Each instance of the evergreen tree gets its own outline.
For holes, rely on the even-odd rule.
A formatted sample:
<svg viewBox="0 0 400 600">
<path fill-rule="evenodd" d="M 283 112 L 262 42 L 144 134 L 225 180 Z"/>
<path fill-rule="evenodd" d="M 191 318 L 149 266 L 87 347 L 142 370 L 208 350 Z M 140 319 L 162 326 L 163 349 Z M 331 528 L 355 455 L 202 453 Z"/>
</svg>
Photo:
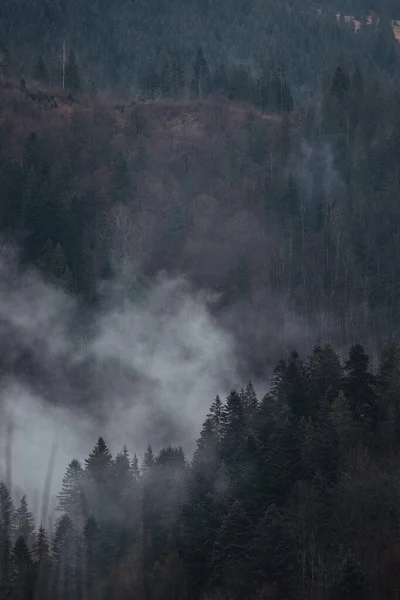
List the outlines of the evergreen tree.
<svg viewBox="0 0 400 600">
<path fill-rule="evenodd" d="M 369 371 L 369 358 L 364 349 L 359 343 L 350 348 L 349 352 L 349 356 L 345 364 L 344 392 L 350 403 L 354 419 L 359 422 L 367 424 L 372 430 L 376 430 L 379 416 L 378 406 L 375 388 L 375 378 Z"/>
<path fill-rule="evenodd" d="M 35 524 L 33 515 L 28 509 L 27 501 L 25 494 L 21 499 L 19 508 L 15 512 L 13 517 L 14 523 L 14 528 L 16 538 L 22 536 L 29 549 L 32 546 L 34 539 Z"/>
<path fill-rule="evenodd" d="M 73 570 L 76 563 L 76 552 L 77 536 L 71 520 L 68 515 L 64 515 L 58 520 L 52 544 L 52 568 L 51 591 L 54 598 L 73 600 L 74 579 Z"/>
<path fill-rule="evenodd" d="M 0 585 L 4 585 L 7 580 L 9 563 L 13 533 L 13 517 L 15 509 L 10 493 L 6 486 L 3 482 L 0 482 Z"/>
<path fill-rule="evenodd" d="M 236 390 L 232 390 L 228 397 L 223 411 L 222 418 L 223 423 L 222 430 L 222 437 L 220 445 L 221 457 L 228 463 L 236 463 L 237 458 L 244 440 L 246 429 L 245 416 L 243 402 L 241 396 Z"/>
<path fill-rule="evenodd" d="M 77 459 L 73 459 L 68 466 L 65 474 L 63 478 L 61 490 L 57 497 L 58 501 L 57 510 L 68 514 L 74 524 L 78 527 L 83 526 L 86 512 L 86 501 L 84 487 L 84 473 L 81 464 Z"/>
<path fill-rule="evenodd" d="M 235 501 L 223 521 L 219 530 L 212 556 L 213 576 L 213 580 L 217 585 L 230 594 L 232 598 L 241 598 L 246 597 L 246 592 L 248 585 L 248 566 L 247 559 L 248 553 L 247 549 L 251 535 L 251 521 L 239 502 Z"/>
<path fill-rule="evenodd" d="M 72 47 L 69 52 L 67 62 L 65 68 L 65 85 L 71 92 L 75 94 L 81 92 L 81 82 L 79 70 L 75 55 Z"/>
<path fill-rule="evenodd" d="M 154 464 L 155 461 L 153 452 L 151 446 L 149 445 L 144 455 L 142 467 L 142 472 L 144 473 L 148 473 L 153 468 Z"/>
<path fill-rule="evenodd" d="M 306 369 L 307 385 L 310 402 L 310 414 L 315 416 L 319 409 L 321 403 L 325 398 L 331 403 L 336 399 L 341 389 L 343 373 L 342 365 L 338 356 L 330 345 L 323 346 L 325 347 L 318 346 L 314 348 L 312 354 L 308 359 L 306 363 Z"/>
<path fill-rule="evenodd" d="M 50 551 L 50 547 L 46 532 L 42 525 L 40 526 L 37 533 L 36 539 L 33 545 L 32 553 L 33 557 L 36 576 L 35 579 L 35 600 L 41 600 L 47 598 L 49 593 L 50 587 L 51 564 Z"/>
<path fill-rule="evenodd" d="M 267 509 L 255 527 L 252 536 L 248 551 L 249 573 L 253 585 L 258 585 L 266 583 L 279 585 L 283 591 L 288 582 L 287 580 L 291 570 L 294 566 L 294 559 L 288 527 L 282 512 L 275 504 L 271 504 Z"/>
<path fill-rule="evenodd" d="M 89 599 L 91 596 L 91 589 L 94 584 L 99 573 L 98 568 L 99 545 L 100 541 L 100 532 L 96 521 L 94 517 L 90 517 L 85 525 L 83 535 L 84 533 L 85 555 L 85 574 L 84 578 L 85 582 L 84 586 L 86 590 L 86 595 Z"/>
<path fill-rule="evenodd" d="M 258 408 L 259 408 L 257 396 L 253 385 L 251 381 L 249 381 L 246 387 L 241 394 L 246 423 L 248 430 L 252 431 L 256 424 L 256 420 L 258 415 Z"/>
<path fill-rule="evenodd" d="M 11 597 L 16 600 L 29 600 L 32 598 L 33 578 L 33 564 L 30 552 L 24 537 L 21 534 L 16 541 L 10 556 L 9 573 L 9 586 L 10 584 Z"/>
<path fill-rule="evenodd" d="M 138 483 L 140 479 L 140 474 L 139 461 L 137 456 L 135 452 L 131 463 L 131 469 L 134 480 L 134 481 Z"/>
</svg>

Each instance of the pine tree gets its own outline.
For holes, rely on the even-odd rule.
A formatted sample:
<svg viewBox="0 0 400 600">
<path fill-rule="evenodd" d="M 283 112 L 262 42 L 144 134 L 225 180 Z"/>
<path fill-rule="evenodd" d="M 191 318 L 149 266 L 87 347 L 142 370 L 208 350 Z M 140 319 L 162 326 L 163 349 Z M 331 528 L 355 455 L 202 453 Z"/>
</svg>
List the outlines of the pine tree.
<svg viewBox="0 0 400 600">
<path fill-rule="evenodd" d="M 318 412 L 321 402 L 326 398 L 330 404 L 336 399 L 341 389 L 343 373 L 343 369 L 339 357 L 330 345 L 323 346 L 325 347 L 318 346 L 314 348 L 312 354 L 308 359 L 305 366 L 306 370 L 307 388 L 310 404 L 310 415 L 315 416 Z"/>
<path fill-rule="evenodd" d="M 63 515 L 57 522 L 56 530 L 52 542 L 52 563 L 53 563 L 51 584 L 52 588 L 52 596 L 55 598 L 66 598 L 69 600 L 73 600 L 72 594 L 73 586 L 73 568 L 75 564 L 76 556 L 76 547 L 77 537 L 71 520 L 67 515 Z"/>
<path fill-rule="evenodd" d="M 134 481 L 138 483 L 140 479 L 140 474 L 139 461 L 137 456 L 135 452 L 131 463 L 132 476 L 133 474 Z"/>
<path fill-rule="evenodd" d="M 85 555 L 85 573 L 84 577 L 85 583 L 86 595 L 89 599 L 91 596 L 91 587 L 95 584 L 98 573 L 98 558 L 99 554 L 100 532 L 95 517 L 90 517 L 85 525 L 83 535 L 84 533 Z"/>
<path fill-rule="evenodd" d="M 49 80 L 49 76 L 48 71 L 43 59 L 42 55 L 40 55 L 36 64 L 34 72 L 34 77 L 36 80 L 41 81 L 47 83 Z"/>
<path fill-rule="evenodd" d="M 81 90 L 81 82 L 78 65 L 76 59 L 75 55 L 71 47 L 68 57 L 65 69 L 65 86 L 73 93 L 79 93 Z"/>
<path fill-rule="evenodd" d="M 227 399 L 223 412 L 222 419 L 223 423 L 222 428 L 222 435 L 220 445 L 220 455 L 227 465 L 237 469 L 237 463 L 245 440 L 246 428 L 245 412 L 241 395 L 236 390 L 232 390 Z"/>
<path fill-rule="evenodd" d="M 255 527 L 252 536 L 248 551 L 249 571 L 253 583 L 262 584 L 266 582 L 273 584 L 277 583 L 284 588 L 293 563 L 294 558 L 291 546 L 291 541 L 288 526 L 281 510 L 275 504 L 271 504 L 267 509 Z"/>
<path fill-rule="evenodd" d="M 211 560 L 213 568 L 213 582 L 232 595 L 232 598 L 241 598 L 246 597 L 246 591 L 248 587 L 248 565 L 247 560 L 248 554 L 247 550 L 251 535 L 251 521 L 239 502 L 235 501 L 223 521 L 219 530 Z"/>
<path fill-rule="evenodd" d="M 21 534 L 17 539 L 10 556 L 9 573 L 9 582 L 12 598 L 16 600 L 27 600 L 32 597 L 33 575 L 33 564 L 30 552 L 24 537 Z"/>
<path fill-rule="evenodd" d="M 42 525 L 40 526 L 37 533 L 36 540 L 33 545 L 32 553 L 35 564 L 36 577 L 35 592 L 35 600 L 41 600 L 47 598 L 49 592 L 51 568 L 50 547 L 46 532 Z"/>
<path fill-rule="evenodd" d="M 107 572 L 113 563 L 113 561 L 117 559 L 118 549 L 119 530 L 117 525 L 118 521 L 118 506 L 115 495 L 115 475 L 114 462 L 111 454 L 103 438 L 100 437 L 89 457 L 85 460 L 90 511 L 95 518 L 99 528 L 99 550 L 97 559 L 99 568 Z"/>
<path fill-rule="evenodd" d="M 355 421 L 367 424 L 372 430 L 376 430 L 378 422 L 379 414 L 376 394 L 375 389 L 375 378 L 369 371 L 369 358 L 364 349 L 359 343 L 350 348 L 349 352 L 349 356 L 345 364 L 345 376 L 343 388 L 346 396 L 350 403 Z"/>
<path fill-rule="evenodd" d="M 25 494 L 21 499 L 19 508 L 15 512 L 13 518 L 14 522 L 14 526 L 15 536 L 18 537 L 22 536 L 26 543 L 29 548 L 31 548 L 33 543 L 34 537 L 35 526 L 33 514 L 28 510 L 27 500 Z"/>
<path fill-rule="evenodd" d="M 72 521 L 78 528 L 82 526 L 85 519 L 86 507 L 86 502 L 84 488 L 84 473 L 81 464 L 77 459 L 73 459 L 69 464 L 63 478 L 61 490 L 57 497 L 58 501 L 57 510 L 68 514 Z"/>
<path fill-rule="evenodd" d="M 41 525 L 38 530 L 35 541 L 33 545 L 33 556 L 35 560 L 39 563 L 50 561 L 50 547 L 46 531 L 42 525 Z"/>
<path fill-rule="evenodd" d="M 336 69 L 332 79 L 331 88 L 331 94 L 336 96 L 343 103 L 350 89 L 350 78 L 348 74 L 347 70 L 343 65 L 339 65 Z"/>
<path fill-rule="evenodd" d="M 245 389 L 241 392 L 243 406 L 247 429 L 252 432 L 258 413 L 258 408 L 259 408 L 257 396 L 253 385 L 251 381 L 249 381 Z"/>
<path fill-rule="evenodd" d="M 117 534 L 119 538 L 118 543 L 118 552 L 121 557 L 125 554 L 132 542 L 134 536 L 134 532 L 138 524 L 138 514 L 139 488 L 132 472 L 128 451 L 126 447 L 116 457 L 114 463 L 114 475 L 115 479 L 114 490 L 114 498 L 116 514 L 116 524 Z"/>
<path fill-rule="evenodd" d="M 13 517 L 15 509 L 10 493 L 6 486 L 3 482 L 0 482 L 0 585 L 4 584 L 7 579 L 10 554 L 13 535 Z"/>
<path fill-rule="evenodd" d="M 153 452 L 151 446 L 149 445 L 144 455 L 142 467 L 142 472 L 145 473 L 149 472 L 153 467 L 155 461 Z"/>
</svg>

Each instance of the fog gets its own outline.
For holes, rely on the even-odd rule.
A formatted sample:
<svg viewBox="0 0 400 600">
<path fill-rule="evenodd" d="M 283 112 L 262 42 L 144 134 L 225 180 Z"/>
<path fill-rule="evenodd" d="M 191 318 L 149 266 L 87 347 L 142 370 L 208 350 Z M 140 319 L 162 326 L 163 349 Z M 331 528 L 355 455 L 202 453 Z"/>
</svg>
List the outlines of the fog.
<svg viewBox="0 0 400 600">
<path fill-rule="evenodd" d="M 82 461 L 102 434 L 112 452 L 117 453 L 125 444 L 130 452 L 141 456 L 149 443 L 157 450 L 165 444 L 182 445 L 187 453 L 191 453 L 206 413 L 216 394 L 226 395 L 234 385 L 241 385 L 243 376 L 233 335 L 214 320 L 210 308 L 215 299 L 212 294 L 195 290 L 186 279 L 161 274 L 139 292 L 132 295 L 133 270 L 125 269 L 114 281 L 101 289 L 102 303 L 95 313 L 83 318 L 77 302 L 54 285 L 45 282 L 35 270 L 21 271 L 13 254 L 2 255 L 0 265 L 0 336 L 2 355 L 0 477 L 6 477 L 7 426 L 12 423 L 12 488 L 16 498 L 26 493 L 35 515 L 40 514 L 43 493 L 50 457 L 55 461 L 51 487 L 53 503 L 67 465 L 74 456 Z"/>
</svg>

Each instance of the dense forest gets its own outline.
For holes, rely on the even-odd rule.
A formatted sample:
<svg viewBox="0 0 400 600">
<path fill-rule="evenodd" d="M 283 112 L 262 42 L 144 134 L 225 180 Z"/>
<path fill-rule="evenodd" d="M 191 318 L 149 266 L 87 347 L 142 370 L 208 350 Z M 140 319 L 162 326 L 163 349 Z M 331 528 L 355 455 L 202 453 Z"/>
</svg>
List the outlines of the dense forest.
<svg viewBox="0 0 400 600">
<path fill-rule="evenodd" d="M 83 464 L 75 458 L 68 464 L 58 496 L 58 519 L 35 524 L 24 495 L 16 508 L 6 484 L 0 483 L 0 578 L 2 598 L 51 600 L 110 599 L 180 600 L 189 599 L 264 599 L 367 600 L 399 597 L 400 582 L 399 555 L 400 510 L 398 500 L 400 346 L 389 341 L 381 355 L 377 372 L 370 371 L 368 355 L 360 344 L 352 346 L 343 362 L 330 346 L 316 347 L 304 362 L 295 351 L 276 365 L 269 393 L 259 400 L 251 383 L 241 390 L 232 390 L 225 402 L 216 397 L 206 418 L 192 460 L 188 460 L 180 447 L 164 447 L 156 454 L 149 446 L 141 462 L 124 447 L 114 458 L 101 436 Z"/>
<path fill-rule="evenodd" d="M 308 348 L 327 339 L 340 344 L 361 341 L 371 347 L 383 336 L 398 331 L 399 274 L 398 249 L 400 228 L 398 159 L 400 127 L 399 115 L 400 93 L 396 83 L 364 72 L 345 57 L 323 78 L 318 99 L 296 109 L 290 85 L 273 62 L 259 78 L 227 79 L 227 87 L 216 95 L 207 90 L 207 82 L 216 79 L 201 48 L 193 61 L 191 97 L 186 99 L 174 92 L 179 80 L 175 62 L 166 76 L 166 91 L 157 99 L 137 100 L 127 105 L 109 106 L 88 92 L 77 92 L 81 76 L 72 50 L 66 64 L 66 90 L 33 80 L 3 79 L 1 86 L 0 227 L 7 239 L 15 240 L 22 249 L 21 262 L 35 265 L 51 279 L 94 306 L 98 300 L 98 281 L 112 276 L 113 264 L 127 258 L 137 262 L 143 274 L 150 277 L 161 269 L 187 274 L 195 284 L 216 290 L 221 297 L 215 311 L 228 323 L 242 328 L 239 337 L 261 370 L 265 360 L 265 337 L 254 343 L 266 317 L 291 344 L 300 342 L 291 334 L 301 320 Z M 40 60 L 37 77 L 46 69 Z"/>
<path fill-rule="evenodd" d="M 93 426 L 105 405 L 111 414 L 117 395 L 152 407 L 152 427 L 174 432 L 161 450 L 148 448 L 141 461 L 130 450 L 131 438 L 114 457 L 102 435 L 84 461 L 72 456 L 59 491 L 57 513 L 49 515 L 49 483 L 44 491 L 42 515 L 32 513 L 32 501 L 13 480 L 9 454 L 0 494 L 0 599 L 19 600 L 400 600 L 400 515 L 399 504 L 400 364 L 399 327 L 400 291 L 400 47 L 395 34 L 400 12 L 399 0 L 340 0 L 329 2 L 305 0 L 172 0 L 1 0 L 0 7 L 0 415 L 4 425 L 10 382 L 18 382 L 27 395 L 66 408 L 77 418 L 91 413 Z M 163 350 L 182 365 L 181 378 L 207 377 L 204 365 L 185 369 L 197 351 L 224 365 L 236 353 L 237 375 L 265 384 L 275 365 L 267 394 L 258 397 L 252 383 L 212 403 L 191 458 L 175 442 L 189 410 L 179 419 L 186 396 L 169 405 L 162 377 L 153 388 L 137 368 L 111 352 L 98 356 L 93 349 L 99 323 L 110 308 L 140 313 L 139 305 L 151 304 L 149 289 L 160 273 L 184 277 L 211 298 L 192 330 L 217 348 L 212 354 L 205 343 L 193 349 L 169 336 Z M 135 346 L 131 339 L 117 351 L 140 353 L 151 328 L 150 350 L 139 359 L 152 361 L 162 326 L 149 309 Z M 234 343 L 219 343 L 208 320 L 233 334 Z M 168 321 L 170 300 L 160 293 L 157 308 Z M 193 318 L 195 302 L 185 304 L 186 320 Z M 118 277 L 124 284 L 108 295 Z M 108 343 L 117 347 L 120 329 Z M 145 420 L 134 427 L 149 431 Z M 121 325 L 133 329 L 132 318 Z"/>
<path fill-rule="evenodd" d="M 3 0 L 0 9 L 0 40 L 10 68 L 26 78 L 33 74 L 40 53 L 47 65 L 52 82 L 58 84 L 62 81 L 61 68 L 64 41 L 74 49 L 84 74 L 84 82 L 87 89 L 109 89 L 115 93 L 136 94 L 147 90 L 144 83 L 165 69 L 168 55 L 179 58 L 183 78 L 190 88 L 192 60 L 199 46 L 203 46 L 205 54 L 213 69 L 232 68 L 258 75 L 262 73 L 269 58 L 279 63 L 279 69 L 286 69 L 299 99 L 306 97 L 319 84 L 321 72 L 343 53 L 367 71 L 397 77 L 398 70 L 393 61 L 394 43 L 390 22 L 400 17 L 399 0 L 383 2 L 350 0 L 333 2 L 314 2 L 310 0 L 285 0 L 278 2 L 271 0 L 220 0 L 216 2 L 189 0 L 177 0 L 167 3 L 162 0 L 119 0 L 109 3 L 99 0 Z M 372 26 L 363 26 L 356 36 L 352 26 L 336 18 L 339 13 L 363 17 L 370 13 L 376 14 Z"/>
</svg>

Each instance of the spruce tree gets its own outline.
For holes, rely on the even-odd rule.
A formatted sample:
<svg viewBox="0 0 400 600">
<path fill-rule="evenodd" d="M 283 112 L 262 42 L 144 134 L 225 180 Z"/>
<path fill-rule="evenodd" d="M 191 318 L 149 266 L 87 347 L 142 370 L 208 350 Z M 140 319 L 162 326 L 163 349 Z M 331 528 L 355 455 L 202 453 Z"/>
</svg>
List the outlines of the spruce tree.
<svg viewBox="0 0 400 600">
<path fill-rule="evenodd" d="M 74 524 L 78 527 L 82 527 L 85 517 L 86 502 L 84 486 L 84 473 L 81 464 L 77 459 L 73 459 L 69 464 L 63 477 L 61 490 L 57 497 L 58 501 L 57 510 L 68 514 Z"/>
<path fill-rule="evenodd" d="M 40 526 L 37 533 L 35 541 L 33 545 L 32 552 L 36 576 L 35 589 L 35 599 L 38 600 L 44 599 L 48 597 L 49 592 L 51 569 L 50 547 L 46 531 L 42 526 Z"/>
<path fill-rule="evenodd" d="M 7 580 L 10 555 L 13 535 L 13 517 L 15 509 L 9 490 L 3 482 L 0 482 L 0 585 L 4 584 Z"/>
<path fill-rule="evenodd" d="M 251 532 L 252 528 L 251 521 L 239 502 L 235 501 L 223 521 L 218 533 L 211 559 L 213 568 L 213 574 L 212 578 L 214 583 L 230 594 L 232 598 L 241 598 L 246 597 L 246 592 L 248 588 L 248 546 L 251 536 Z"/>
<path fill-rule="evenodd" d="M 357 422 L 364 423 L 374 432 L 377 428 L 379 416 L 378 403 L 375 388 L 375 378 L 369 371 L 369 358 L 362 345 L 356 344 L 349 349 L 349 356 L 345 364 L 345 376 L 343 388 L 346 396 L 349 401 L 353 413 L 353 417 Z"/>
<path fill-rule="evenodd" d="M 155 461 L 154 456 L 152 449 L 153 448 L 149 445 L 144 455 L 142 467 L 142 471 L 143 473 L 147 473 L 153 468 L 154 464 Z"/>
<path fill-rule="evenodd" d="M 29 511 L 25 494 L 21 499 L 19 508 L 15 512 L 13 517 L 14 523 L 14 529 L 16 537 L 22 536 L 29 548 L 31 548 L 34 540 L 34 536 L 35 526 L 33 514 Z"/>
<path fill-rule="evenodd" d="M 57 522 L 55 533 L 52 542 L 52 570 L 51 589 L 53 598 L 67 598 L 73 600 L 71 592 L 73 588 L 73 570 L 76 558 L 76 548 L 77 536 L 71 520 L 68 515 L 63 515 Z"/>
<path fill-rule="evenodd" d="M 294 561 L 294 557 L 291 546 L 291 542 L 288 525 L 281 510 L 274 503 L 267 508 L 264 514 L 254 528 L 248 551 L 249 573 L 253 582 L 259 585 L 264 583 L 277 584 L 283 588 L 284 587 Z"/>
<path fill-rule="evenodd" d="M 240 451 L 244 438 L 246 430 L 244 406 L 242 397 L 236 390 L 232 390 L 228 397 L 223 411 L 222 418 L 223 423 L 222 430 L 222 437 L 220 446 L 222 458 L 229 463 L 234 463 Z"/>
<path fill-rule="evenodd" d="M 321 403 L 325 398 L 331 403 L 336 399 L 341 390 L 343 374 L 343 369 L 339 357 L 330 345 L 323 346 L 325 347 L 318 346 L 314 348 L 312 354 L 307 360 L 305 365 L 307 382 L 307 390 L 309 395 L 310 407 L 310 415 L 315 416 L 318 412 Z"/>
<path fill-rule="evenodd" d="M 133 477 L 135 482 L 139 483 L 141 473 L 140 472 L 139 461 L 137 456 L 136 453 L 134 453 L 131 464 L 131 469 Z"/>
<path fill-rule="evenodd" d="M 16 600 L 27 600 L 32 597 L 33 579 L 33 564 L 30 552 L 24 537 L 21 534 L 17 539 L 11 553 L 9 567 L 9 584 L 12 598 Z"/>
<path fill-rule="evenodd" d="M 98 525 L 94 517 L 90 517 L 86 523 L 83 531 L 85 550 L 85 558 L 84 562 L 85 566 L 84 582 L 85 580 L 84 586 L 86 590 L 86 595 L 89 599 L 91 596 L 91 589 L 95 583 L 99 572 L 99 568 L 98 559 L 100 551 L 99 547 L 100 541 L 100 533 Z"/>
</svg>

